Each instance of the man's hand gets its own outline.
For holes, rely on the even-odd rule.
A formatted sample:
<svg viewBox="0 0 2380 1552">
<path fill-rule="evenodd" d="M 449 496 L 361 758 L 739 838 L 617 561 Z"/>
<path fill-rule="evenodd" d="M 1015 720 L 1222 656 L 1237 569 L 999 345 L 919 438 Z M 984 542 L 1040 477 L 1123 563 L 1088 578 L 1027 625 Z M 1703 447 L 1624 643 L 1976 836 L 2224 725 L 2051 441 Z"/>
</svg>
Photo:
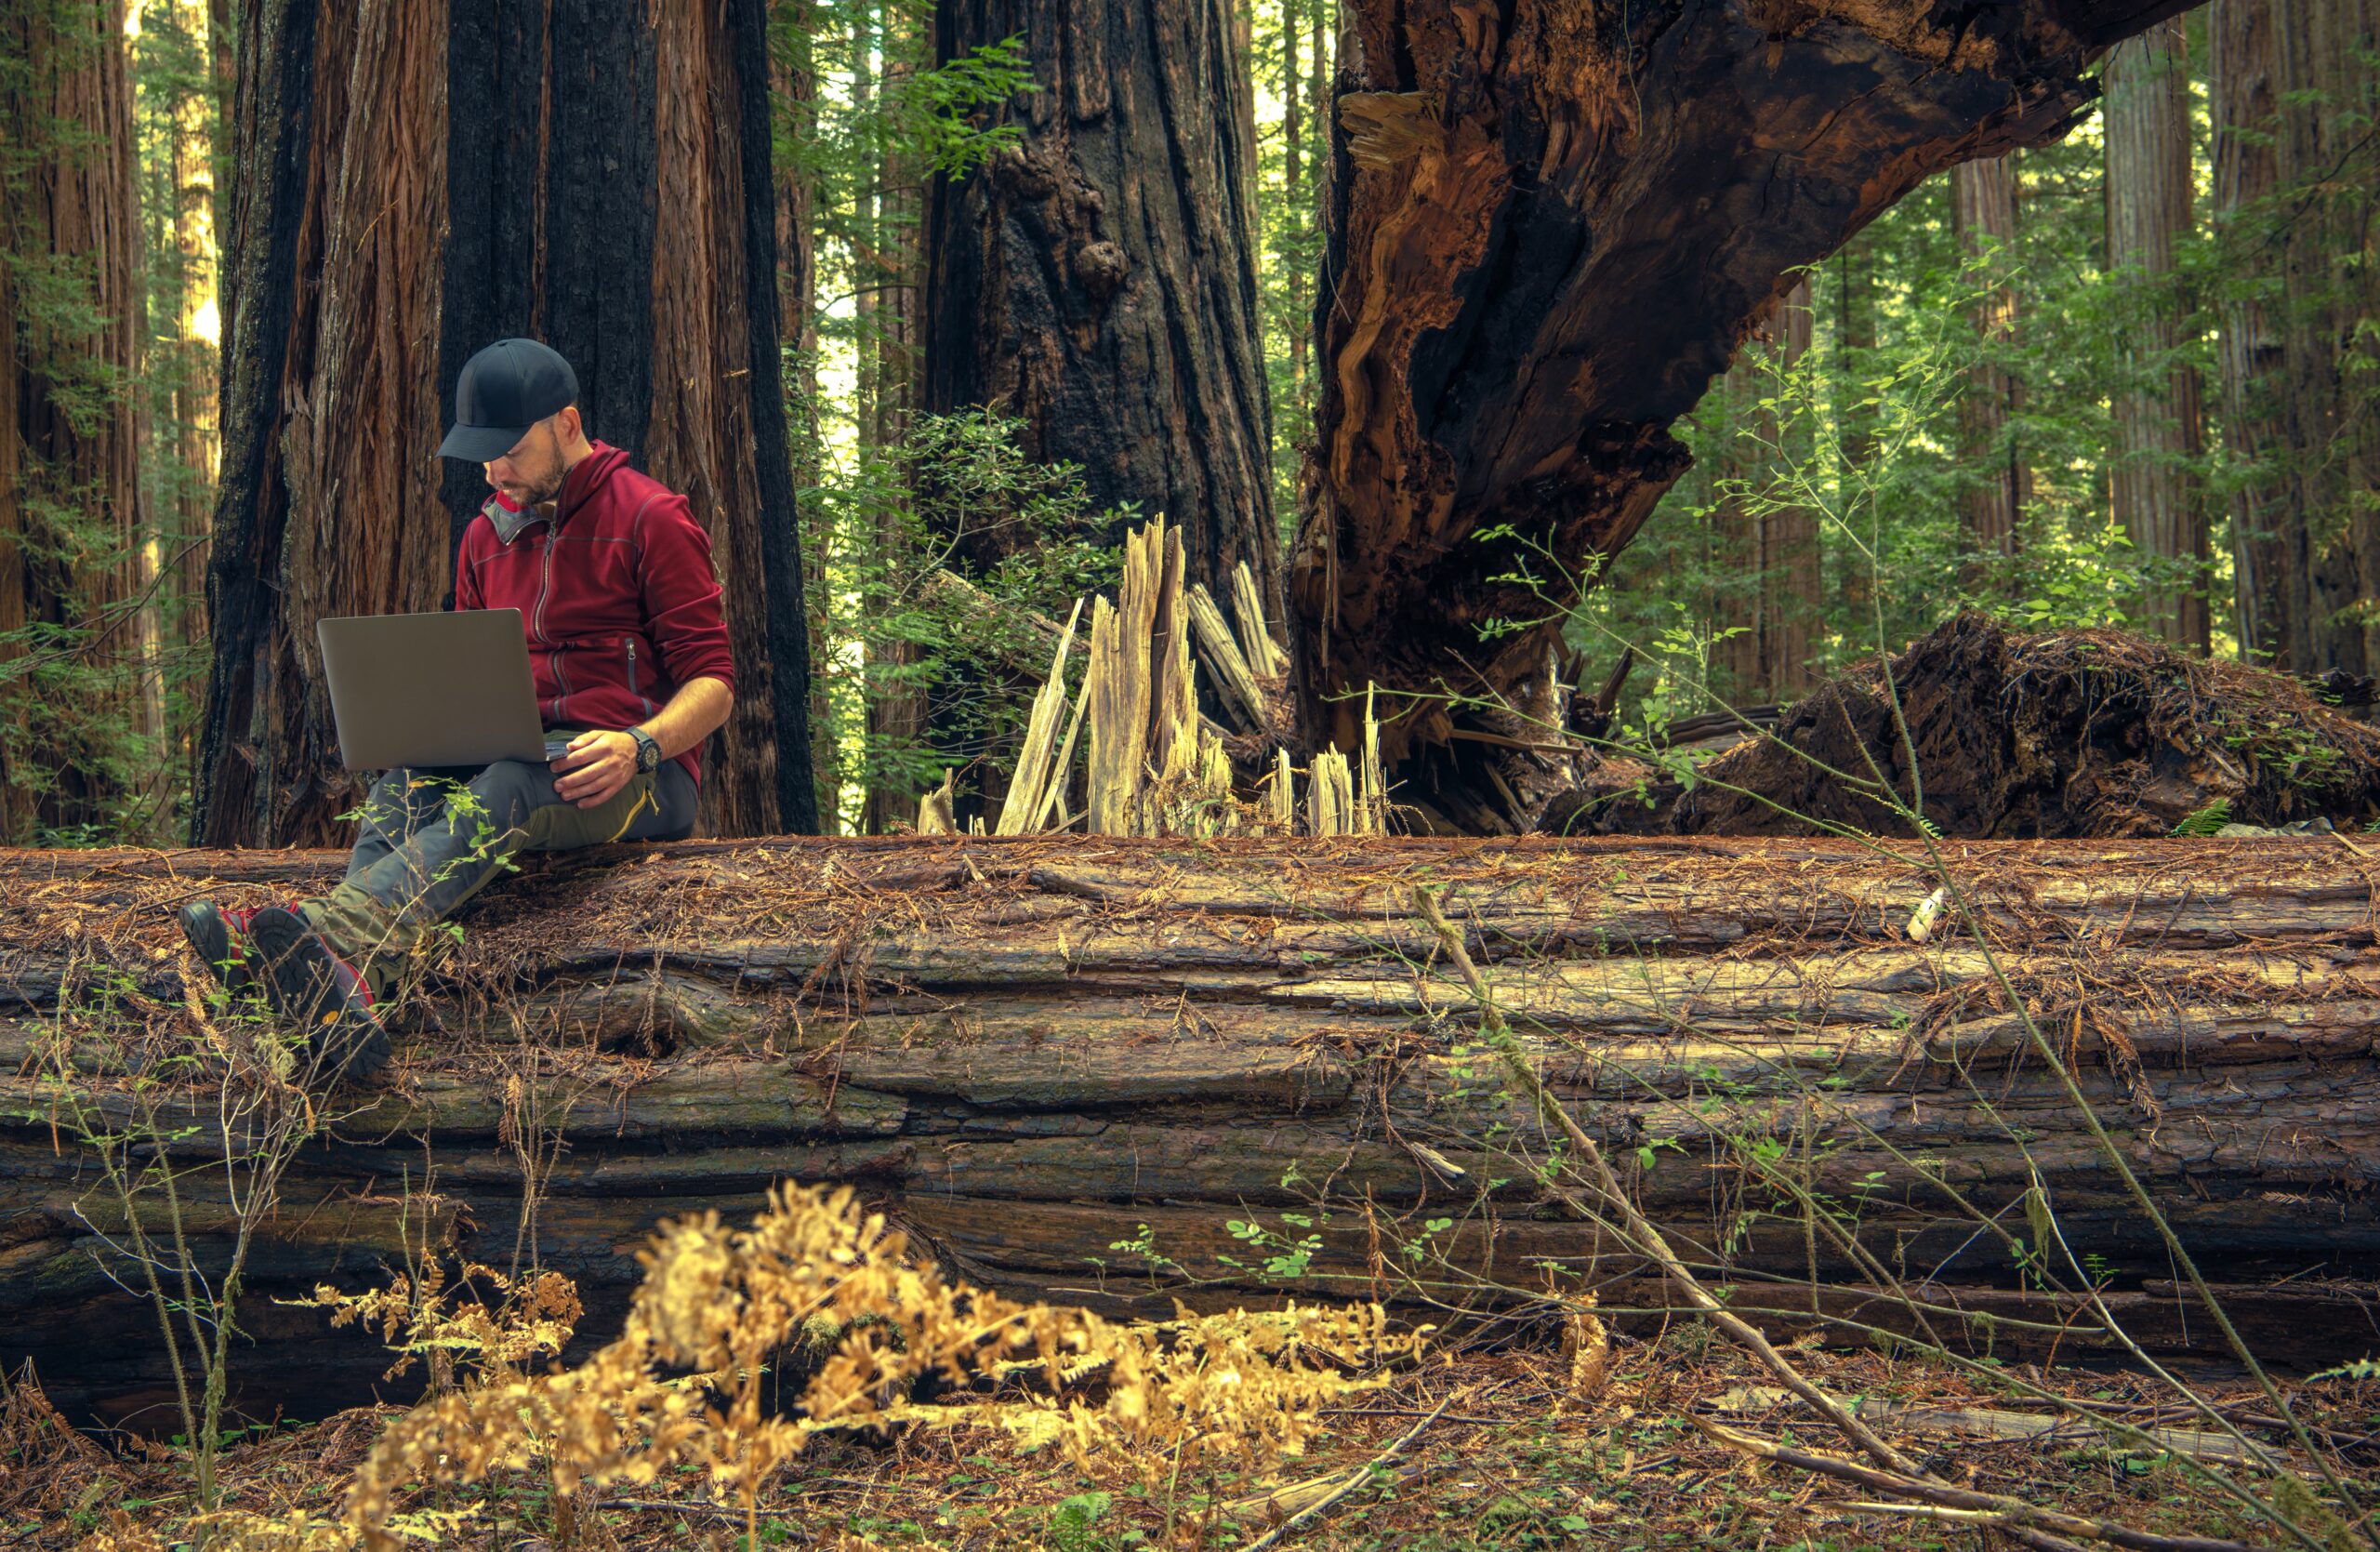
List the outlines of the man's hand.
<svg viewBox="0 0 2380 1552">
<path fill-rule="evenodd" d="M 573 738 L 564 754 L 551 763 L 558 795 L 583 809 L 598 807 L 616 795 L 636 773 L 637 741 L 626 731 L 597 730 L 583 733 Z"/>
</svg>

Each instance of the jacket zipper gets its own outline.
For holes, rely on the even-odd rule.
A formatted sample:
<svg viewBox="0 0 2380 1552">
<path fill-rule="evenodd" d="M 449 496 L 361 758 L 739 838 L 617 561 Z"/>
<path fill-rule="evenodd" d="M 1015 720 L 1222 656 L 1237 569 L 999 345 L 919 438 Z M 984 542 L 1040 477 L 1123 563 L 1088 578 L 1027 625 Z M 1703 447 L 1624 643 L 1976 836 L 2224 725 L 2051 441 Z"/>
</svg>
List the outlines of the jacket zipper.
<svg viewBox="0 0 2380 1552">
<path fill-rule="evenodd" d="M 552 643 L 546 635 L 543 623 L 543 614 L 550 584 L 551 558 L 555 542 L 553 522 L 549 519 L 547 537 L 541 549 L 541 576 L 539 591 L 533 608 L 533 630 L 541 644 L 548 648 L 560 691 L 552 703 L 552 715 L 557 723 L 563 718 L 563 705 L 568 694 L 566 677 L 560 656 L 552 652 Z"/>
</svg>

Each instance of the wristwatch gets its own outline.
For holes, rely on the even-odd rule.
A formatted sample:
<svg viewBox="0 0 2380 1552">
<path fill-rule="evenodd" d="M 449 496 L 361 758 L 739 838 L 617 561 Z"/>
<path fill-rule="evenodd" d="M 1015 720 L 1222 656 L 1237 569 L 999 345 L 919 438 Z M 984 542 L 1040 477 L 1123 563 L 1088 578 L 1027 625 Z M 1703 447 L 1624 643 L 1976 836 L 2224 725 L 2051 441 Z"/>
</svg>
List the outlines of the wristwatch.
<svg viewBox="0 0 2380 1552">
<path fill-rule="evenodd" d="M 640 727 L 631 727 L 628 732 L 636 744 L 636 768 L 640 773 L 650 774 L 656 770 L 663 757 L 660 747 L 651 735 Z"/>
</svg>

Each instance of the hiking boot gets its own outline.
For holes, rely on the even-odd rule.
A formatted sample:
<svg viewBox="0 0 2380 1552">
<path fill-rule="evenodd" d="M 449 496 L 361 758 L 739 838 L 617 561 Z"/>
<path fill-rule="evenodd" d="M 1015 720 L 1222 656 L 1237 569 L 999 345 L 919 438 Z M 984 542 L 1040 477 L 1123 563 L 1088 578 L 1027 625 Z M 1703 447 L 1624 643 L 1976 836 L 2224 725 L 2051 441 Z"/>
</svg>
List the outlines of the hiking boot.
<svg viewBox="0 0 2380 1552">
<path fill-rule="evenodd" d="M 326 1087 L 343 1081 L 366 1081 L 387 1066 L 391 1055 L 389 1038 L 377 1012 L 375 996 L 364 975 L 294 909 L 266 906 L 252 913 L 247 933 L 264 972 L 264 990 L 277 1012 L 302 1030 Z"/>
<path fill-rule="evenodd" d="M 213 901 L 198 901 L 183 906 L 178 914 L 181 928 L 201 960 L 227 995 L 235 1002 L 251 988 L 255 981 L 241 940 L 249 935 L 251 922 L 258 907 L 220 909 Z"/>
</svg>

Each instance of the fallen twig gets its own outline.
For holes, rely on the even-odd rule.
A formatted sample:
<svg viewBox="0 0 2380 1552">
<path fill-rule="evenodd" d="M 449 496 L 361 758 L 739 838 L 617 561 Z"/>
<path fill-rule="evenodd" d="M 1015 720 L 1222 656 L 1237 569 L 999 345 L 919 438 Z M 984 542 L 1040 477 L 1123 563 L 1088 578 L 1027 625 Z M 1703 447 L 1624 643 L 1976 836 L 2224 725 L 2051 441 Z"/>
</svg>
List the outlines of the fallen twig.
<svg viewBox="0 0 2380 1552">
<path fill-rule="evenodd" d="M 2079 1536 L 2142 1552 L 2268 1552 L 2268 1548 L 2229 1539 L 2166 1536 L 2116 1522 L 2044 1508 L 2021 1499 L 1953 1487 L 1941 1482 L 1877 1469 L 1843 1457 L 1801 1450 L 1701 1417 L 1693 1417 L 1694 1424 L 1714 1440 L 1743 1453 L 1919 1501 L 1922 1505 L 1947 1510 L 1966 1511 L 1986 1517 L 1977 1522 L 2008 1529 L 2029 1529 L 2069 1537 Z M 1882 1506 L 1895 1512 L 1918 1512 L 1907 1505 Z"/>
<path fill-rule="evenodd" d="M 1326 1496 L 1294 1515 L 1276 1527 L 1246 1545 L 1242 1552 L 1261 1552 L 1278 1544 L 1371 1479 L 1373 1471 L 1393 1463 L 1420 1435 L 1442 1415 L 1462 1391 L 1450 1395 L 1430 1413 L 1372 1459 L 1347 1473 L 1344 1480 Z"/>
</svg>

